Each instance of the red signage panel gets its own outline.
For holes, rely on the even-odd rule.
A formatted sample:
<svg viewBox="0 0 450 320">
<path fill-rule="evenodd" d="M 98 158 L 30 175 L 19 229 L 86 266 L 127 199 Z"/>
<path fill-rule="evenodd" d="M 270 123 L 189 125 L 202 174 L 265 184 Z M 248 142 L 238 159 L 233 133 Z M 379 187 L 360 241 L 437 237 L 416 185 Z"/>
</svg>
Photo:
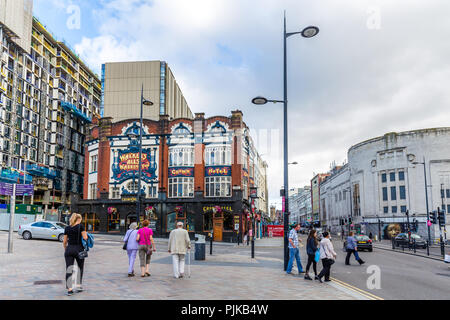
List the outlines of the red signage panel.
<svg viewBox="0 0 450 320">
<path fill-rule="evenodd" d="M 267 225 L 269 236 L 271 235 L 273 237 L 283 237 L 284 235 L 284 226 L 282 225 Z"/>
</svg>

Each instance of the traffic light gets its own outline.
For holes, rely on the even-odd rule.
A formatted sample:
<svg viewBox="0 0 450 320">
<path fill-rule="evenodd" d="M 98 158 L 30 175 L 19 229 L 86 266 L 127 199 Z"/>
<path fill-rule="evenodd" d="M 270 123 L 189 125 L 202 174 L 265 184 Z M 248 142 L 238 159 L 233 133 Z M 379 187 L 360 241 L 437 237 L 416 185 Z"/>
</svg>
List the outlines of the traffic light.
<svg viewBox="0 0 450 320">
<path fill-rule="evenodd" d="M 436 211 L 432 211 L 431 213 L 430 211 L 430 221 L 432 224 L 436 224 L 437 222 Z"/>
<path fill-rule="evenodd" d="M 445 212 L 439 210 L 438 213 L 438 222 L 440 227 L 445 226 Z"/>
</svg>

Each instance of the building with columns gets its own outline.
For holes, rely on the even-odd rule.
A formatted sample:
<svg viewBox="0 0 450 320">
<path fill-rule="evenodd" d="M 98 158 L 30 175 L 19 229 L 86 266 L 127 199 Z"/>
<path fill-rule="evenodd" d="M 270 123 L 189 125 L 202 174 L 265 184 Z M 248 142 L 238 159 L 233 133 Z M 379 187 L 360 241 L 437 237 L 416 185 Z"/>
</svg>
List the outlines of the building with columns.
<svg viewBox="0 0 450 320">
<path fill-rule="evenodd" d="M 339 218 L 350 218 L 355 230 L 388 238 L 397 233 L 407 231 L 408 223 L 407 211 L 409 215 L 410 229 L 426 237 L 427 233 L 427 201 L 429 211 L 440 209 L 447 213 L 447 224 L 450 207 L 450 133 L 450 127 L 443 127 L 402 132 L 397 132 L 388 133 L 383 136 L 361 142 L 351 147 L 348 152 L 348 164 L 338 170 L 331 172 L 329 177 L 321 183 L 320 191 L 322 204 L 321 212 L 326 218 L 326 223 L 332 230 L 337 232 L 342 229 Z M 431 225 L 431 238 L 439 238 L 439 229 L 437 225 Z M 347 229 L 349 220 L 343 228 Z"/>
<path fill-rule="evenodd" d="M 213 231 L 215 241 L 235 241 L 238 234 L 252 229 L 252 223 L 258 219 L 258 212 L 267 214 L 267 191 L 263 192 L 265 200 L 252 212 L 250 198 L 250 187 L 256 187 L 257 179 L 262 180 L 257 185 L 265 185 L 267 165 L 260 169 L 256 160 L 259 156 L 249 136 L 249 129 L 244 122 L 242 111 L 232 111 L 231 117 L 219 116 L 205 118 L 203 113 L 196 113 L 194 119 L 186 118 L 169 119 L 169 115 L 161 115 L 158 121 L 146 119 L 143 120 L 141 206 L 140 219 L 148 218 L 157 236 L 166 236 L 175 227 L 176 221 L 183 221 L 191 235 Z M 139 162 L 139 143 L 140 123 L 139 119 L 131 119 L 113 122 L 111 118 L 102 118 L 90 128 L 89 137 L 85 147 L 85 175 L 83 199 L 74 199 L 72 210 L 83 215 L 87 230 L 92 231 L 124 233 L 131 222 L 136 220 Z M 255 171 L 259 175 L 255 180 Z"/>
</svg>

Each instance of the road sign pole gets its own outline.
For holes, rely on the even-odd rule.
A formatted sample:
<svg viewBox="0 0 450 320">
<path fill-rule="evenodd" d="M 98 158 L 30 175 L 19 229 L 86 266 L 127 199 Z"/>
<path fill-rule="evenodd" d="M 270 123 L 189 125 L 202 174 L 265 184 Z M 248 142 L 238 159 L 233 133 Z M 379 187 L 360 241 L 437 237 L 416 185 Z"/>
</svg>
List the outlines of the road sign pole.
<svg viewBox="0 0 450 320">
<path fill-rule="evenodd" d="M 15 206 L 16 188 L 16 184 L 13 184 L 13 190 L 10 203 L 10 221 L 9 226 L 8 245 L 8 253 L 13 253 L 13 232 L 14 226 Z"/>
</svg>

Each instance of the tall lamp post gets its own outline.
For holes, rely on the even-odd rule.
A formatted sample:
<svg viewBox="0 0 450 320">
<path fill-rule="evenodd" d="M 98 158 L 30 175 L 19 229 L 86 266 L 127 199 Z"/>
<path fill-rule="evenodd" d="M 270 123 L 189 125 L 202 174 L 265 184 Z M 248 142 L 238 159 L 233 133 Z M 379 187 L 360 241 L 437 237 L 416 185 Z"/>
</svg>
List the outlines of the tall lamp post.
<svg viewBox="0 0 450 320">
<path fill-rule="evenodd" d="M 426 176 L 426 172 L 425 157 L 423 157 L 423 162 L 413 162 L 414 165 L 421 164 L 423 165 L 424 171 L 425 192 L 426 203 L 427 219 L 428 240 L 428 243 L 431 244 L 430 222 L 430 220 L 428 198 L 428 194 L 427 189 L 428 189 Z"/>
<path fill-rule="evenodd" d="M 137 202 L 136 211 L 137 225 L 138 227 L 140 222 L 141 198 L 141 190 L 142 168 L 142 146 L 143 124 L 143 105 L 150 106 L 154 105 L 151 101 L 144 99 L 143 94 L 143 85 L 142 83 L 141 94 L 140 115 L 140 130 L 139 137 L 139 164 L 138 169 L 139 167 L 138 182 Z"/>
<path fill-rule="evenodd" d="M 296 34 L 300 34 L 306 38 L 311 38 L 315 36 L 319 33 L 319 28 L 312 26 L 307 27 L 301 31 L 288 33 L 286 31 L 286 16 L 284 13 L 284 31 L 283 35 L 284 49 L 284 100 L 270 100 L 263 97 L 256 97 L 252 99 L 252 103 L 258 105 L 263 105 L 268 102 L 277 103 L 284 103 L 284 196 L 283 194 L 284 202 L 284 269 L 286 271 L 289 257 L 288 244 L 289 218 L 289 214 L 288 197 L 286 193 L 288 193 L 288 154 L 287 113 L 287 103 L 288 105 L 287 95 L 287 38 Z"/>
</svg>

